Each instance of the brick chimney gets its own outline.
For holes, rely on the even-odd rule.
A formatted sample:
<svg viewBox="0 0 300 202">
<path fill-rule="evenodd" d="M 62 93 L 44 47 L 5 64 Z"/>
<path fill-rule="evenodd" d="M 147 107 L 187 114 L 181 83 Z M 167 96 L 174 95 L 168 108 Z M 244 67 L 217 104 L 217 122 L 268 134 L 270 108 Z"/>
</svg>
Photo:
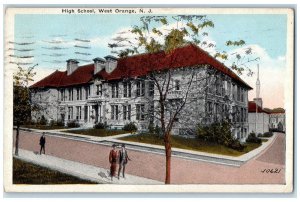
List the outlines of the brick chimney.
<svg viewBox="0 0 300 202">
<path fill-rule="evenodd" d="M 104 57 L 106 60 L 106 65 L 105 69 L 107 73 L 111 73 L 117 66 L 117 61 L 118 59 L 116 57 L 109 55 Z"/>
<path fill-rule="evenodd" d="M 107 61 L 101 58 L 98 57 L 93 59 L 94 63 L 94 74 L 98 73 L 99 72 L 103 69 L 105 69 L 106 65 L 105 64 L 106 62 Z"/>
<path fill-rule="evenodd" d="M 80 63 L 76 60 L 74 59 L 70 59 L 66 61 L 67 63 L 67 75 L 71 75 L 78 67 L 78 63 Z"/>
</svg>

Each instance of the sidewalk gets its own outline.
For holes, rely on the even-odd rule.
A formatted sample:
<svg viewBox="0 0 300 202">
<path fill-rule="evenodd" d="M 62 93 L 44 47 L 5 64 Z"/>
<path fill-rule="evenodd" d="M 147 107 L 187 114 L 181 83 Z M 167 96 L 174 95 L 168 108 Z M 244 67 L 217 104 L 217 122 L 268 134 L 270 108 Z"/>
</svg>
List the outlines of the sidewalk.
<svg viewBox="0 0 300 202">
<path fill-rule="evenodd" d="M 239 167 L 251 159 L 255 157 L 270 146 L 271 146 L 277 137 L 276 132 L 267 142 L 263 142 L 261 146 L 254 150 L 238 157 L 223 155 L 204 152 L 188 150 L 184 149 L 176 148 L 172 148 L 172 156 L 174 156 L 191 160 L 201 161 L 219 164 L 231 166 Z M 44 132 L 48 135 L 60 137 L 80 141 L 87 142 L 95 144 L 110 145 L 115 144 L 113 143 L 120 144 L 124 143 L 127 145 L 127 149 L 147 152 L 164 155 L 165 153 L 164 146 L 155 145 L 143 143 L 135 142 L 124 141 L 117 138 L 125 137 L 133 134 L 130 133 L 117 135 L 113 136 L 99 137 L 84 135 L 76 134 L 74 133 L 64 132 L 60 130 L 44 130 L 28 129 L 24 129 L 26 130 L 39 133 Z"/>
<path fill-rule="evenodd" d="M 119 181 L 115 176 L 112 182 L 109 176 L 109 170 L 89 165 L 63 159 L 52 156 L 35 154 L 34 152 L 21 149 L 19 149 L 19 156 L 14 156 L 15 158 L 38 165 L 58 171 L 64 173 L 87 180 L 99 183 L 110 184 L 125 184 L 138 185 L 136 184 L 143 185 L 152 185 L 163 184 L 163 182 L 156 181 L 154 180 L 127 174 L 125 179 L 120 177 Z"/>
</svg>

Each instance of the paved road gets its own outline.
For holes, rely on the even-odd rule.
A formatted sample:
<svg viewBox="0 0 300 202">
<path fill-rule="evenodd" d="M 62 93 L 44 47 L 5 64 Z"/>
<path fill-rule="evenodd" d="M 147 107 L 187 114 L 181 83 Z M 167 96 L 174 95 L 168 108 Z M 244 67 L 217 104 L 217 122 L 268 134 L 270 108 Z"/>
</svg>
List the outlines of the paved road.
<svg viewBox="0 0 300 202">
<path fill-rule="evenodd" d="M 235 167 L 185 159 L 176 157 L 172 157 L 172 168 L 171 183 L 174 184 L 285 184 L 285 171 L 284 158 L 285 154 L 284 150 L 285 138 L 285 134 L 278 134 L 278 137 L 271 146 L 264 151 L 261 155 L 249 161 L 240 167 Z M 53 156 L 90 165 L 101 167 L 107 169 L 109 168 L 108 155 L 110 147 L 108 146 L 73 140 L 59 137 L 47 136 L 46 153 Z M 147 178 L 160 181 L 164 181 L 165 165 L 165 159 L 163 155 L 151 153 L 144 151 L 140 151 L 128 150 L 131 160 L 126 169 L 129 174 Z M 33 133 L 25 131 L 21 131 L 20 138 L 20 148 L 34 152 L 38 152 L 39 148 L 39 140 L 40 134 Z M 263 173 L 263 169 L 277 169 L 281 171 L 278 173 Z"/>
</svg>

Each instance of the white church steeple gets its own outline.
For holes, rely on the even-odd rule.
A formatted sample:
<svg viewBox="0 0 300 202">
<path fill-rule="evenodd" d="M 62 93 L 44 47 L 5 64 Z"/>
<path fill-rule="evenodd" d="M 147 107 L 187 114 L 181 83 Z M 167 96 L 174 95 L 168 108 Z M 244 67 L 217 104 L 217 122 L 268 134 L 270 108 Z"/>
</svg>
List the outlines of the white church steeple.
<svg viewBox="0 0 300 202">
<path fill-rule="evenodd" d="M 256 98 L 259 98 L 260 96 L 260 87 L 259 72 L 259 64 L 257 64 L 257 73 L 256 88 Z"/>
<path fill-rule="evenodd" d="M 260 86 L 259 71 L 259 64 L 257 64 L 257 73 L 256 88 L 256 98 L 254 98 L 255 103 L 262 108 L 263 107 L 262 98 L 260 98 Z"/>
</svg>

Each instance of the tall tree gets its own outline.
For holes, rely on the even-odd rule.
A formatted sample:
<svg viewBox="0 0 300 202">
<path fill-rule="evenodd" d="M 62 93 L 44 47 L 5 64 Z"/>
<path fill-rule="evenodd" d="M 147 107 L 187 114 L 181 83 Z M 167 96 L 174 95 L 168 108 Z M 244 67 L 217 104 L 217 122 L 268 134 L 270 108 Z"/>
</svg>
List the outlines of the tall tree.
<svg viewBox="0 0 300 202">
<path fill-rule="evenodd" d="M 15 149 L 15 155 L 18 155 L 19 147 L 19 142 L 20 126 L 26 122 L 30 117 L 32 106 L 30 102 L 30 95 L 28 85 L 30 81 L 33 81 L 33 77 L 36 73 L 34 72 L 34 68 L 36 65 L 33 66 L 28 68 L 23 68 L 19 66 L 18 65 L 18 70 L 13 76 L 13 120 L 14 126 L 18 127 L 17 128 L 16 130 Z"/>
<path fill-rule="evenodd" d="M 141 24 L 134 26 L 124 37 L 124 32 L 118 36 L 112 39 L 114 41 L 108 45 L 112 49 L 112 53 L 118 54 L 119 57 L 127 57 L 134 54 L 147 53 L 153 55 L 160 52 L 165 57 L 167 62 L 166 67 L 172 67 L 176 62 L 179 55 L 175 53 L 177 49 L 191 43 L 203 48 L 214 49 L 213 55 L 217 58 L 231 62 L 230 68 L 241 74 L 247 69 L 250 75 L 251 71 L 246 64 L 252 61 L 256 61 L 257 58 L 245 60 L 241 53 L 231 53 L 216 51 L 215 44 L 205 39 L 208 35 L 207 30 L 214 28 L 214 23 L 203 15 L 179 15 L 171 17 L 161 16 L 144 16 L 140 18 Z M 199 82 L 204 82 L 208 79 L 204 77 L 199 78 L 197 74 L 198 66 L 187 68 L 186 73 L 182 72 L 183 82 L 179 83 L 183 90 L 180 95 L 172 98 L 170 96 L 171 91 L 180 86 L 173 80 L 175 71 L 168 68 L 158 70 L 156 69 L 151 69 L 151 66 L 155 67 L 157 61 L 147 60 L 148 64 L 143 64 L 142 60 L 139 68 L 147 67 L 148 75 L 141 79 L 146 79 L 153 83 L 158 94 L 154 96 L 158 106 L 153 109 L 155 113 L 155 118 L 159 121 L 164 140 L 166 163 L 166 168 L 165 183 L 170 185 L 171 179 L 171 132 L 175 122 L 183 111 L 184 107 L 190 102 L 194 102 L 198 99 L 193 96 L 195 88 L 193 84 Z M 240 40 L 236 41 L 227 41 L 226 46 L 245 46 L 245 41 Z M 244 54 L 249 55 L 252 53 L 252 49 L 246 49 Z M 205 85 L 201 88 L 196 90 L 204 92 L 208 85 Z"/>
</svg>

